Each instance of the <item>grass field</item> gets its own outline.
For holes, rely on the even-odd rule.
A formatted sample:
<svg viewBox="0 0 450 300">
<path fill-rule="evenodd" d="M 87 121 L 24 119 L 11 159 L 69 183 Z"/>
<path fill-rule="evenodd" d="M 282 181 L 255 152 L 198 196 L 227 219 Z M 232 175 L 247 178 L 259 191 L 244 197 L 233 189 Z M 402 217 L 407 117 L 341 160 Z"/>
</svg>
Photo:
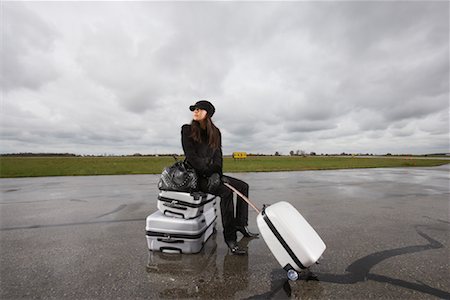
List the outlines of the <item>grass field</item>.
<svg viewBox="0 0 450 300">
<path fill-rule="evenodd" d="M 0 157 L 0 178 L 22 177 L 55 176 L 102 175 L 135 174 L 160 174 L 164 167 L 173 164 L 174 160 L 172 157 Z M 306 157 L 270 156 L 258 156 L 236 161 L 229 157 L 224 158 L 224 172 L 259 172 L 282 171 L 318 170 L 335 169 L 362 168 L 397 167 L 415 167 L 436 166 L 450 163 L 450 160 L 438 159 L 423 159 L 411 157 L 390 157 L 337 157 L 315 156 Z"/>
</svg>

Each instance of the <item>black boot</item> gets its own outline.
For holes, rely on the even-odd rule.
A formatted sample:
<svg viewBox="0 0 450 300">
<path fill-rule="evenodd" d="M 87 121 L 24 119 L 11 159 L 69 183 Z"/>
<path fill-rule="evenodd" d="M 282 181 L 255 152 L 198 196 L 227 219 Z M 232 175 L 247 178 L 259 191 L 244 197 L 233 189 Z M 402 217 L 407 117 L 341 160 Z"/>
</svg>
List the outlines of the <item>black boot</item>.
<svg viewBox="0 0 450 300">
<path fill-rule="evenodd" d="M 259 237 L 259 234 L 257 233 L 252 233 L 249 231 L 247 226 L 236 226 L 236 230 L 240 232 L 245 236 L 243 237 L 248 237 L 255 238 Z"/>
<path fill-rule="evenodd" d="M 237 255 L 243 255 L 247 254 L 246 250 L 239 248 L 239 247 L 236 241 L 225 241 L 232 254 Z"/>
</svg>

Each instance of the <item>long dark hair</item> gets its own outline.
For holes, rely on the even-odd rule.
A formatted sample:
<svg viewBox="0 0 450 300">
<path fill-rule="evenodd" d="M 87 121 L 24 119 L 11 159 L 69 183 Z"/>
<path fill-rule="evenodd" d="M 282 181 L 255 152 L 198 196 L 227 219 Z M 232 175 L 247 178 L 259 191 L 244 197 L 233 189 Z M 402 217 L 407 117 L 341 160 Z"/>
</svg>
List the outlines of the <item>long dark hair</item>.
<svg viewBox="0 0 450 300">
<path fill-rule="evenodd" d="M 220 146 L 220 134 L 219 130 L 214 124 L 211 119 L 208 115 L 206 115 L 205 122 L 206 126 L 207 140 L 209 147 L 215 150 L 219 148 Z M 193 120 L 191 123 L 191 136 L 196 142 L 201 143 L 205 141 L 202 141 L 201 132 L 200 122 Z"/>
</svg>

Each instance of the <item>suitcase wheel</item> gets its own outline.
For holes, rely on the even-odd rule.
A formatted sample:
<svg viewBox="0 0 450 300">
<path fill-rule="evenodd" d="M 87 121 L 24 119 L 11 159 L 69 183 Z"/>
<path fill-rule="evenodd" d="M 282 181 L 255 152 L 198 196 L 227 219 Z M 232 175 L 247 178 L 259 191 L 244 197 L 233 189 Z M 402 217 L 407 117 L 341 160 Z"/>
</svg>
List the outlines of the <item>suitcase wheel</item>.
<svg viewBox="0 0 450 300">
<path fill-rule="evenodd" d="M 291 269 L 287 271 L 287 276 L 289 280 L 294 281 L 298 280 L 299 276 L 299 274 L 293 269 Z"/>
</svg>

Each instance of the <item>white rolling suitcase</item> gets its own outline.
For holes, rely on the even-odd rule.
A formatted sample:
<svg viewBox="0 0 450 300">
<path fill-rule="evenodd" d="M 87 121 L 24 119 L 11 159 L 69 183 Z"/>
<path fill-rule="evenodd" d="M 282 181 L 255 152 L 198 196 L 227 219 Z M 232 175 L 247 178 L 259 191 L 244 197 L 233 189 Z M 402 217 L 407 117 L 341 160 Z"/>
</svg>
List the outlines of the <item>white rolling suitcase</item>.
<svg viewBox="0 0 450 300">
<path fill-rule="evenodd" d="M 216 217 L 215 210 L 215 206 L 208 211 L 196 218 L 190 219 L 175 218 L 166 216 L 159 210 L 147 217 L 146 222 L 146 235 L 148 248 L 153 251 L 187 253 L 198 253 L 210 236 L 214 233 Z"/>
<path fill-rule="evenodd" d="M 294 280 L 298 279 L 298 271 L 309 267 L 317 262 L 322 255 L 326 248 L 325 244 L 317 233 L 298 211 L 288 202 L 282 201 L 264 208 L 257 217 L 257 224 L 261 234 L 272 253 L 280 264 L 288 273 L 289 279 Z"/>
<path fill-rule="evenodd" d="M 289 279 L 294 281 L 298 279 L 298 272 L 318 262 L 326 248 L 325 244 L 317 233 L 298 211 L 298 210 L 289 203 L 284 201 L 279 202 L 264 208 L 260 212 L 252 202 L 233 187 L 227 183 L 224 184 L 235 192 L 258 212 L 257 220 L 257 224 L 261 234 L 267 245 L 281 266 L 287 271 L 287 275 Z"/>
<path fill-rule="evenodd" d="M 195 218 L 215 205 L 217 201 L 217 197 L 213 195 L 200 192 L 186 193 L 188 192 L 160 191 L 158 198 L 157 207 L 164 215 L 168 216 L 181 218 L 188 219 Z"/>
</svg>

